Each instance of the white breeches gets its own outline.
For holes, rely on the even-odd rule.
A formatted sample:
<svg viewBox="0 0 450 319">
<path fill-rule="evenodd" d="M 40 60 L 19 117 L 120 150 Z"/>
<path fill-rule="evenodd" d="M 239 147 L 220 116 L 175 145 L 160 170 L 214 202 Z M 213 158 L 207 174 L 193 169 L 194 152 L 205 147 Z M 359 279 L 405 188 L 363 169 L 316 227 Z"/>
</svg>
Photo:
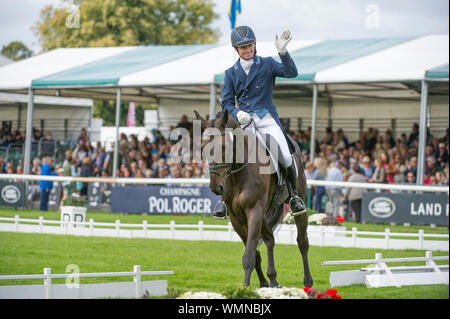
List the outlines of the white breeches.
<svg viewBox="0 0 450 319">
<path fill-rule="evenodd" d="M 252 117 L 259 133 L 264 137 L 267 133 L 269 135 L 277 142 L 281 152 L 278 161 L 286 168 L 292 166 L 292 158 L 285 136 L 280 128 L 270 113 L 268 113 L 261 119 L 255 112 Z M 246 128 L 246 130 L 254 130 L 253 123 Z M 270 151 L 276 153 L 276 150 L 272 150 Z"/>
</svg>

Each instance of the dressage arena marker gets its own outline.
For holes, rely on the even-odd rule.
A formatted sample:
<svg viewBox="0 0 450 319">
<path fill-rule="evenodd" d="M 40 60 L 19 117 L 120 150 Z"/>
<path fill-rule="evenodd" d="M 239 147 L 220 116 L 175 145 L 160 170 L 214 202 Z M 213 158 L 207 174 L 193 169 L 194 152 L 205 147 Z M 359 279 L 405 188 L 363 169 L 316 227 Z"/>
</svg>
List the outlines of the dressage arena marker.
<svg viewBox="0 0 450 319">
<path fill-rule="evenodd" d="M 431 251 L 427 251 L 425 257 L 387 258 L 383 258 L 381 253 L 375 253 L 375 259 L 355 260 L 333 261 L 324 261 L 321 265 L 369 264 L 369 266 L 355 270 L 330 272 L 329 280 L 331 287 L 340 286 L 345 286 L 357 284 L 365 284 L 368 288 L 389 287 L 393 286 L 398 287 L 413 285 L 449 284 L 449 265 L 436 265 L 434 260 L 449 260 L 449 256 L 439 256 L 433 257 Z M 386 263 L 408 262 L 417 262 L 420 261 L 425 261 L 425 266 L 409 266 L 391 267 L 386 265 Z"/>
<path fill-rule="evenodd" d="M 139 298 L 151 296 L 166 296 L 168 287 L 167 280 L 162 280 L 142 281 L 141 276 L 148 276 L 173 275 L 174 271 L 141 271 L 141 265 L 135 265 L 132 272 L 81 273 L 57 274 L 51 274 L 51 268 L 44 268 L 44 274 L 24 275 L 12 275 L 0 276 L 0 280 L 44 279 L 44 285 L 26 285 L 0 286 L 0 299 L 83 299 L 106 298 Z M 122 277 L 125 276 L 132 276 L 134 280 L 130 282 L 100 283 L 98 284 L 78 284 L 68 283 L 68 279 L 100 277 Z M 66 278 L 66 284 L 52 284 L 52 278 Z"/>
</svg>

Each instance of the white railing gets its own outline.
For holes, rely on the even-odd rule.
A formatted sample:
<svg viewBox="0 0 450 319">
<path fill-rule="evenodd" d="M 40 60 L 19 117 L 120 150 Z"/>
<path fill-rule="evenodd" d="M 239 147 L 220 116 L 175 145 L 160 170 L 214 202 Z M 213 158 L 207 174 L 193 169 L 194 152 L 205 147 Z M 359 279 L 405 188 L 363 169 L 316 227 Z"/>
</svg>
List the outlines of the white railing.
<svg viewBox="0 0 450 319">
<path fill-rule="evenodd" d="M 86 273 L 52 274 L 50 268 L 44 268 L 44 274 L 20 275 L 6 275 L 0 276 L 0 280 L 19 280 L 44 279 L 44 285 L 28 285 L 0 286 L 0 299 L 13 299 L 17 298 L 24 299 L 36 299 L 43 298 L 47 299 L 56 298 L 60 299 L 71 298 L 105 298 L 132 297 L 141 298 L 143 295 L 148 296 L 163 296 L 167 295 L 167 281 L 142 281 L 141 276 L 150 276 L 173 275 L 174 271 L 141 271 L 141 265 L 135 265 L 132 272 L 120 272 Z M 132 275 L 134 283 L 113 283 L 101 284 L 79 285 L 79 278 L 109 277 L 123 277 Z M 65 279 L 67 284 L 52 285 L 52 279 Z M 71 279 L 69 284 L 66 280 Z"/>
<path fill-rule="evenodd" d="M 151 185 L 160 184 L 188 185 L 192 184 L 203 185 L 209 185 L 209 178 L 113 178 L 91 177 L 50 176 L 11 174 L 0 174 L 0 180 L 44 181 L 75 182 L 94 182 L 120 184 L 147 184 Z M 359 188 L 377 190 L 417 191 L 421 192 L 449 193 L 449 186 L 416 185 L 396 184 L 368 183 L 339 182 L 320 180 L 315 180 L 307 179 L 307 187 L 316 186 L 332 186 L 346 188 Z"/>
<path fill-rule="evenodd" d="M 146 220 L 138 224 L 126 224 L 117 219 L 114 223 L 96 222 L 92 219 L 85 222 L 67 222 L 55 220 L 45 220 L 42 216 L 37 219 L 20 218 L 18 214 L 14 218 L 6 217 L 0 217 L 0 231 L 37 233 L 64 234 L 83 236 L 97 236 L 131 238 L 173 239 L 180 240 L 206 240 L 239 242 L 240 238 L 234 230 L 230 222 L 226 225 L 208 225 L 201 221 L 197 224 L 176 224 L 174 220 L 167 224 L 149 224 Z M 350 230 L 344 230 L 340 227 L 326 226 L 316 226 L 308 225 L 308 238 L 311 246 L 331 246 L 361 248 L 406 249 L 420 249 L 449 251 L 449 234 L 426 234 L 422 229 L 415 233 L 400 233 L 392 232 L 387 227 L 384 232 L 358 231 L 355 226 Z M 296 225 L 280 224 L 274 231 L 275 241 L 280 244 L 297 244 L 296 238 L 297 234 Z M 400 239 L 391 237 L 415 238 L 413 239 Z M 376 236 L 376 238 L 366 236 Z"/>
</svg>

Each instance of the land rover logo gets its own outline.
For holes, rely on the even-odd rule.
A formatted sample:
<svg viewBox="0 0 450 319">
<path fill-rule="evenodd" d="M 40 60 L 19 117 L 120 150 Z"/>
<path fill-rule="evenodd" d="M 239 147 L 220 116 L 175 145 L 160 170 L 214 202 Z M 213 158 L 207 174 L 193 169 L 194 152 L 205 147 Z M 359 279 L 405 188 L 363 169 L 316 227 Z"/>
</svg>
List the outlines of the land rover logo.
<svg viewBox="0 0 450 319">
<path fill-rule="evenodd" d="M 396 209 L 396 206 L 394 202 L 390 198 L 384 197 L 378 197 L 371 200 L 368 206 L 369 213 L 376 217 L 381 218 L 387 218 L 391 216 L 395 213 Z"/>
<path fill-rule="evenodd" d="M 2 190 L 1 195 L 3 200 L 8 203 L 13 204 L 19 201 L 20 197 L 20 193 L 19 189 L 15 186 L 11 185 L 6 185 Z"/>
</svg>

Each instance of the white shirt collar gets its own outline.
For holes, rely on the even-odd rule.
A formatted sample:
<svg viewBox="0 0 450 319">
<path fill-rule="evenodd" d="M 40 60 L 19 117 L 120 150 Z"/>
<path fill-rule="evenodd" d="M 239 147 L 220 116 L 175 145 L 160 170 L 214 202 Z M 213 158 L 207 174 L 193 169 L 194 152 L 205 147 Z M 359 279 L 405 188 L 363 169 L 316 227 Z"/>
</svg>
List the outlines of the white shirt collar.
<svg viewBox="0 0 450 319">
<path fill-rule="evenodd" d="M 240 63 L 245 73 L 248 75 L 251 67 L 253 65 L 254 61 L 253 59 L 249 60 L 245 60 L 241 58 L 240 59 Z"/>
</svg>

